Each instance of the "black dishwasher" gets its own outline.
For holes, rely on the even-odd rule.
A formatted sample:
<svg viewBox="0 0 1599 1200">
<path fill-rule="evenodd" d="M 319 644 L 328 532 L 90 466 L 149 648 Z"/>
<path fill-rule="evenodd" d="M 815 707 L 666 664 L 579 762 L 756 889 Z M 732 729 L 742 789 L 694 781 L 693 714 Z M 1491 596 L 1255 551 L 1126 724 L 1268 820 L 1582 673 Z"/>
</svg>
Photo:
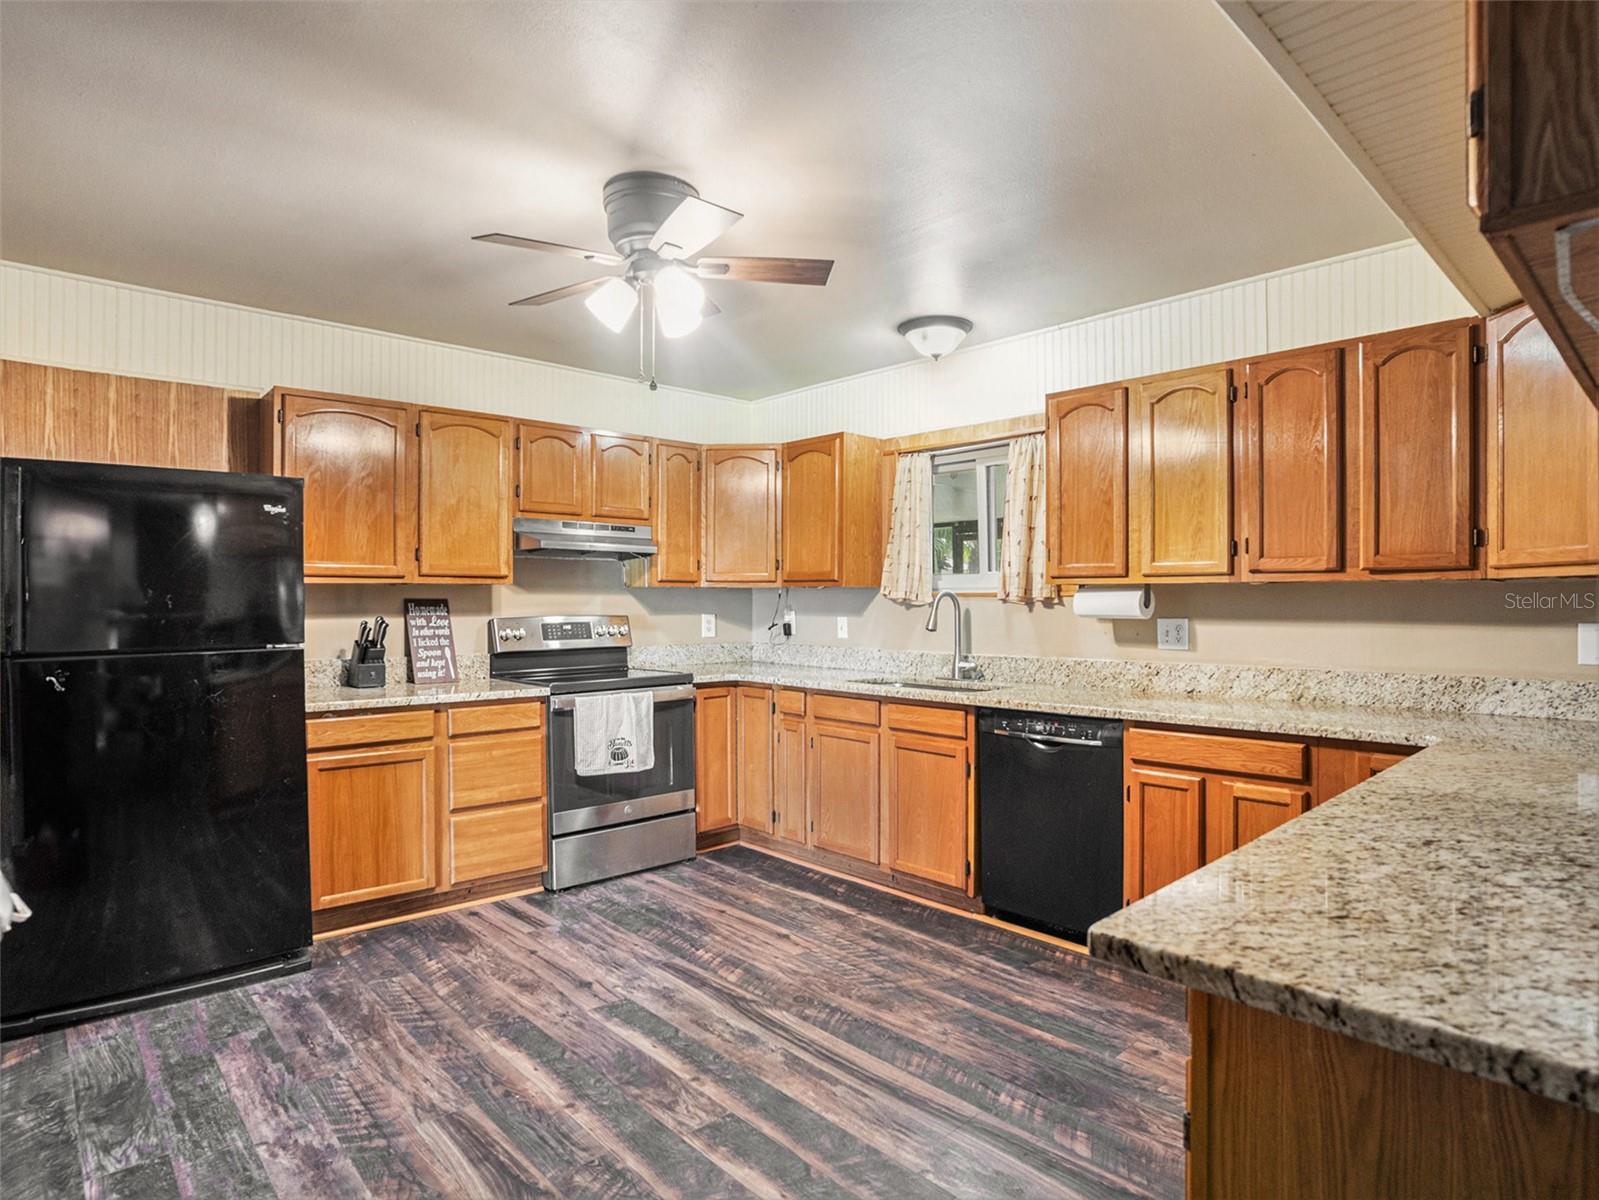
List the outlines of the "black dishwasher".
<svg viewBox="0 0 1599 1200">
<path fill-rule="evenodd" d="M 979 851 L 981 896 L 989 911 L 1083 941 L 1089 926 L 1122 907 L 1123 839 L 1122 786 L 1122 722 L 982 709 L 979 714 Z"/>
</svg>

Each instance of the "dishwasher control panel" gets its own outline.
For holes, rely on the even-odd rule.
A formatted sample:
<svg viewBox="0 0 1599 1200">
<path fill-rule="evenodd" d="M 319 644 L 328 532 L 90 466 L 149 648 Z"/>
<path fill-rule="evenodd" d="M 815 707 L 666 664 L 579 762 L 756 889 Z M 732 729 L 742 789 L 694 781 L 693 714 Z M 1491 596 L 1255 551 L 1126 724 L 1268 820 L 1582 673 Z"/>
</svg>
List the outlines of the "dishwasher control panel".
<svg viewBox="0 0 1599 1200">
<path fill-rule="evenodd" d="M 1034 714 L 1009 713 L 992 715 L 990 729 L 1002 735 L 1079 744 L 1121 744 L 1121 722 Z"/>
</svg>

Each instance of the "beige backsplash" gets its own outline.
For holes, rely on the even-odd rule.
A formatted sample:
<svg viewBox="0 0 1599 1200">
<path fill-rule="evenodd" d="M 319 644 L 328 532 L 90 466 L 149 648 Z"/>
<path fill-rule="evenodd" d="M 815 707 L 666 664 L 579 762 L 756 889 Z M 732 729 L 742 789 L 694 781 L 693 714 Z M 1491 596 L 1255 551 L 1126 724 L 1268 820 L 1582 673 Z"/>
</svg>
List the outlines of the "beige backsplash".
<svg viewBox="0 0 1599 1200">
<path fill-rule="evenodd" d="M 977 653 L 1318 667 L 1354 670 L 1416 671 L 1599 681 L 1599 668 L 1577 666 L 1577 622 L 1599 622 L 1599 582 L 1591 579 L 1564 581 L 1363 582 L 1359 583 L 1176 586 L 1156 587 L 1156 616 L 1190 618 L 1190 652 L 1157 651 L 1155 622 L 1084 619 L 1073 616 L 1068 602 L 1030 608 L 980 597 L 962 600 L 970 612 L 973 647 Z M 925 632 L 926 608 L 908 609 L 865 589 L 791 589 L 787 604 L 798 613 L 797 642 L 945 651 L 952 644 L 946 610 L 937 633 Z M 753 593 L 752 623 L 762 641 L 775 597 L 769 590 Z M 849 617 L 849 642 L 839 643 L 835 630 L 838 616 Z"/>
<path fill-rule="evenodd" d="M 462 655 L 487 653 L 486 620 L 494 615 L 619 614 L 629 617 L 637 644 L 713 641 L 745 643 L 750 641 L 751 593 L 741 590 L 659 588 L 631 590 L 622 587 L 619 563 L 540 559 L 516 561 L 514 583 L 502 586 L 319 584 L 306 586 L 306 657 L 327 659 L 349 649 L 361 620 L 383 614 L 393 625 L 387 647 L 390 656 L 404 655 L 403 604 L 404 599 L 445 597 L 449 601 L 457 652 Z M 700 614 L 713 613 L 718 619 L 715 639 L 700 638 Z"/>
</svg>

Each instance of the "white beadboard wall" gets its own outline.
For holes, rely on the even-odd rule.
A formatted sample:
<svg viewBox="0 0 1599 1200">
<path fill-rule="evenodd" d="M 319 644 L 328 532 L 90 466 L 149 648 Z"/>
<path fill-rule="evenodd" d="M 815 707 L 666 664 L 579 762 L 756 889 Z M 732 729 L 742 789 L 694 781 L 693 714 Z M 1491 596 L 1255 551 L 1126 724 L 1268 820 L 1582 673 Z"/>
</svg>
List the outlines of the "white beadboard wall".
<svg viewBox="0 0 1599 1200">
<path fill-rule="evenodd" d="M 632 380 L 494 353 L 67 274 L 26 265 L 0 262 L 0 356 L 52 365 L 262 392 L 277 385 L 483 410 L 696 441 L 747 441 L 751 409 L 749 402 L 664 386 L 654 394 Z"/>
<path fill-rule="evenodd" d="M 1045 393 L 1469 315 L 1473 309 L 1415 241 L 1405 241 L 972 347 L 935 362 L 920 360 L 767 398 L 756 404 L 751 439 L 780 441 L 838 430 L 888 437 L 1039 412 Z"/>
</svg>

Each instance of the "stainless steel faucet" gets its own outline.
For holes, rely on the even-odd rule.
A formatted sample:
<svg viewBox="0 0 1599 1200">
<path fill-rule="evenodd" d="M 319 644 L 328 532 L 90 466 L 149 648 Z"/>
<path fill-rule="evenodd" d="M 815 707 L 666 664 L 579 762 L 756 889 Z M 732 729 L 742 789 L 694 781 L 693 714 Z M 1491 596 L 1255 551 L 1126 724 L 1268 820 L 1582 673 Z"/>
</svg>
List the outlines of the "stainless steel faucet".
<svg viewBox="0 0 1599 1200">
<path fill-rule="evenodd" d="M 939 592 L 934 599 L 926 626 L 927 631 L 936 632 L 940 604 L 946 597 L 952 602 L 954 609 L 954 647 L 950 679 L 958 681 L 970 678 L 975 671 L 975 663 L 968 657 L 970 648 L 966 645 L 962 619 L 962 608 L 958 595 L 947 589 Z"/>
</svg>

